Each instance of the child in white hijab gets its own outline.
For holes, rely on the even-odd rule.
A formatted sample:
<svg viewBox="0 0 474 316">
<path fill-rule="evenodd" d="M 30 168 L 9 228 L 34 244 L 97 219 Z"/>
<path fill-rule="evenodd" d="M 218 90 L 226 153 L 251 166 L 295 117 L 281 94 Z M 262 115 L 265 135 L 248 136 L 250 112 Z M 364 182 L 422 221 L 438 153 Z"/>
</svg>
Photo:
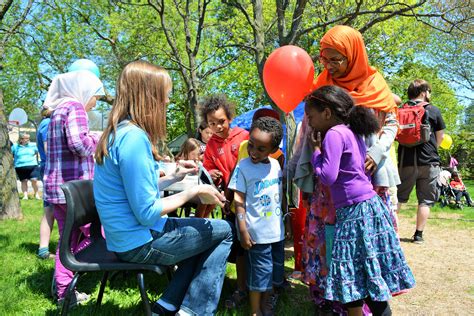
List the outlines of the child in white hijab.
<svg viewBox="0 0 474 316">
<path fill-rule="evenodd" d="M 59 75 L 54 78 L 48 91 L 44 106 L 53 109 L 47 137 L 48 148 L 44 178 L 44 199 L 51 204 L 58 227 L 61 240 L 66 216 L 66 201 L 60 185 L 68 181 L 93 178 L 94 164 L 93 156 L 100 134 L 89 132 L 87 112 L 94 107 L 98 98 L 104 94 L 103 84 L 95 75 L 88 71 L 75 71 Z M 64 267 L 59 259 L 59 244 L 56 252 L 55 273 L 55 280 L 58 299 L 58 305 L 63 303 L 67 288 L 73 277 L 73 273 Z M 82 230 L 84 236 L 88 236 L 88 229 L 81 228 L 73 232 L 73 243 L 71 247 L 74 251 L 78 251 L 87 245 L 89 241 L 87 237 L 78 242 Z M 88 295 L 75 291 L 71 299 L 71 305 L 75 305 L 88 299 Z"/>
<path fill-rule="evenodd" d="M 86 70 L 79 70 L 58 75 L 53 80 L 50 86 L 45 100 L 43 106 L 54 110 L 60 105 L 70 101 L 75 101 L 80 103 L 86 105 L 93 96 L 101 96 L 105 95 L 103 84 L 94 74 Z"/>
</svg>

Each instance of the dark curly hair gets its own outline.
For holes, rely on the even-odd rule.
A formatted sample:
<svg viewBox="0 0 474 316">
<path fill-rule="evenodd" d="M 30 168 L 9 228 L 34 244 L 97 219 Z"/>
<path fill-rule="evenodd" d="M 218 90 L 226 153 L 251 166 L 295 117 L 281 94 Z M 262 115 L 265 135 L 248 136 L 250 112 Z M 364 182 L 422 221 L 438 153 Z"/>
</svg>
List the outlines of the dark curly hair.
<svg viewBox="0 0 474 316">
<path fill-rule="evenodd" d="M 253 121 L 250 129 L 250 133 L 257 128 L 262 131 L 268 133 L 272 134 L 272 149 L 277 149 L 278 148 L 283 136 L 283 131 L 282 126 L 280 122 L 274 118 L 270 117 L 262 117 Z"/>
<path fill-rule="evenodd" d="M 235 109 L 235 104 L 227 99 L 227 97 L 223 94 L 218 94 L 216 95 L 211 95 L 203 98 L 199 105 L 199 110 L 201 118 L 203 121 L 207 122 L 207 115 L 218 110 L 218 109 L 223 108 L 229 120 L 234 117 Z"/>
<path fill-rule="evenodd" d="M 325 108 L 329 108 L 333 114 L 341 120 L 345 124 L 356 134 L 368 136 L 376 132 L 380 129 L 379 124 L 372 110 L 361 106 L 355 106 L 353 99 L 348 93 L 341 88 L 336 86 L 323 86 L 314 91 L 305 98 L 305 108 L 313 108 L 320 112 L 322 112 Z"/>
</svg>

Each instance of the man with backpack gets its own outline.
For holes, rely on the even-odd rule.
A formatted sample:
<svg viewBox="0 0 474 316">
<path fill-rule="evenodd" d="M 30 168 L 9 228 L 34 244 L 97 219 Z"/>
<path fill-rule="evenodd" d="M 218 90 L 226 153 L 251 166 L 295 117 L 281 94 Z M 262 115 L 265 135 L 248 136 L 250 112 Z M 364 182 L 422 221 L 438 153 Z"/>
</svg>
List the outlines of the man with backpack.
<svg viewBox="0 0 474 316">
<path fill-rule="evenodd" d="M 438 154 L 438 148 L 444 136 L 445 123 L 438 108 L 430 104 L 431 90 L 429 83 L 424 80 L 417 79 L 410 84 L 407 91 L 409 101 L 399 109 L 399 116 L 400 132 L 397 138 L 399 145 L 398 150 L 399 172 L 401 183 L 398 187 L 399 210 L 402 203 L 406 203 L 415 184 L 418 203 L 416 230 L 413 237 L 413 242 L 420 244 L 424 242 L 422 234 L 432 206 L 437 202 L 439 195 L 437 184 L 437 180 L 440 170 L 440 158 Z"/>
</svg>

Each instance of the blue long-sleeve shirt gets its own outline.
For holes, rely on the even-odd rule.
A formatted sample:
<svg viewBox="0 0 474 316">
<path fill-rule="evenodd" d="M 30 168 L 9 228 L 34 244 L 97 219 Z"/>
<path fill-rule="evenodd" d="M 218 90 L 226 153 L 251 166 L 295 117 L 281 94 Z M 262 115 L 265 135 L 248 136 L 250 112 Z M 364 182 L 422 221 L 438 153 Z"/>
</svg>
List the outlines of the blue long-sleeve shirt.
<svg viewBox="0 0 474 316">
<path fill-rule="evenodd" d="M 143 130 L 127 121 L 123 121 L 118 127 L 114 142 L 109 148 L 109 155 L 105 157 L 102 165 L 95 163 L 94 195 L 98 212 L 105 232 L 107 247 L 110 251 L 123 252 L 136 248 L 152 240 L 150 229 L 161 231 L 166 221 L 166 215 L 162 216 L 162 201 L 160 200 L 157 171 L 158 165 L 153 158 L 150 141 Z"/>
</svg>

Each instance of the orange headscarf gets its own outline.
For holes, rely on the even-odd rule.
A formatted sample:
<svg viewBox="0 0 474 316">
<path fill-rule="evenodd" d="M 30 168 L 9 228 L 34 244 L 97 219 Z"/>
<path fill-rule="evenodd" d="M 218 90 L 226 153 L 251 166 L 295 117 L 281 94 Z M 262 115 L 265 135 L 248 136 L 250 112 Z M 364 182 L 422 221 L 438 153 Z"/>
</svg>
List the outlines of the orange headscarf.
<svg viewBox="0 0 474 316">
<path fill-rule="evenodd" d="M 335 85 L 345 89 L 352 97 L 357 105 L 385 112 L 390 112 L 395 111 L 396 107 L 393 96 L 386 82 L 380 73 L 374 68 L 369 65 L 368 58 L 363 39 L 361 33 L 351 27 L 342 25 L 338 25 L 330 29 L 323 37 L 320 42 L 321 47 L 321 51 L 327 48 L 333 48 L 346 57 L 348 62 L 348 71 L 346 76 L 339 78 L 333 78 L 326 69 L 317 77 L 316 81 L 313 85 L 314 90 L 315 89 L 325 85 Z"/>
</svg>

